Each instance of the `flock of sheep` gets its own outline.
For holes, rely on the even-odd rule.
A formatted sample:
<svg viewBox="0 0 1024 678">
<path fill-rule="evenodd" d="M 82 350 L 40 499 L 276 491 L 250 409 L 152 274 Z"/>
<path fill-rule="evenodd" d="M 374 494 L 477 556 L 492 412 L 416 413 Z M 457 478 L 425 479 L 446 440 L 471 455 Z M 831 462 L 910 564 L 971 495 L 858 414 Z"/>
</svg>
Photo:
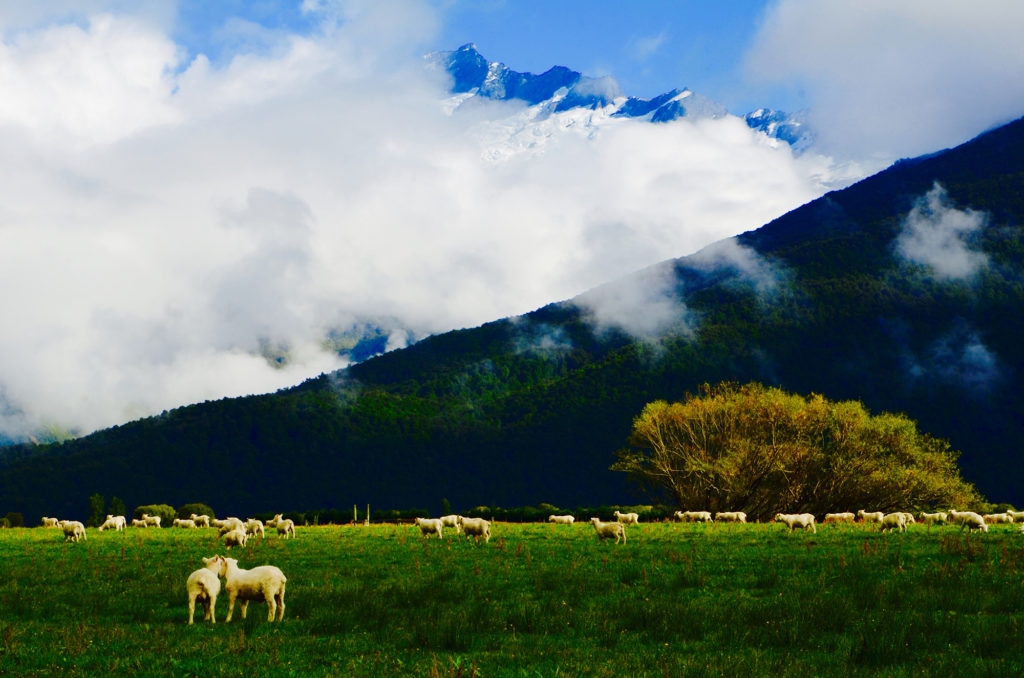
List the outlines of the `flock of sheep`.
<svg viewBox="0 0 1024 678">
<path fill-rule="evenodd" d="M 213 527 L 218 528 L 218 536 L 223 539 L 226 548 L 245 545 L 247 540 L 251 536 L 265 537 L 265 523 L 255 518 L 250 518 L 246 521 L 233 517 L 222 519 L 211 519 L 208 515 L 192 513 L 188 519 L 173 519 L 172 528 L 193 529 Z M 60 520 L 56 518 L 43 516 L 41 526 L 63 529 L 65 541 L 78 541 L 86 538 L 85 526 L 79 521 Z M 295 536 L 295 525 L 293 520 L 283 518 L 283 514 L 276 514 L 274 518 L 266 523 L 266 527 L 276 528 L 278 535 L 288 538 Z M 108 514 L 104 523 L 98 527 L 99 532 L 110 529 L 117 531 L 125 530 L 129 524 L 124 516 L 116 516 Z M 141 518 L 131 520 L 131 526 L 142 528 L 161 528 L 161 517 L 143 513 Z"/>
</svg>

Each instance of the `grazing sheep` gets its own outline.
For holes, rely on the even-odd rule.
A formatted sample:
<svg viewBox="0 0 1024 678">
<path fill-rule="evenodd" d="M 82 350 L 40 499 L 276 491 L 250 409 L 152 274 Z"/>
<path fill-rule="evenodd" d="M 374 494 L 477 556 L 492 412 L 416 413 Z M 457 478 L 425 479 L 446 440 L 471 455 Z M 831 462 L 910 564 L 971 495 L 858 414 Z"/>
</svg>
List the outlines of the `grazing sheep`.
<svg viewBox="0 0 1024 678">
<path fill-rule="evenodd" d="M 746 512 L 717 512 L 714 516 L 714 522 L 735 522 L 746 523 Z"/>
<path fill-rule="evenodd" d="M 148 523 L 143 519 L 132 519 L 132 526 L 135 527 L 148 528 Z"/>
<path fill-rule="evenodd" d="M 442 521 L 439 519 L 420 518 L 418 517 L 414 519 L 415 523 L 419 528 L 423 536 L 428 537 L 432 534 L 436 534 L 439 538 L 443 538 Z"/>
<path fill-rule="evenodd" d="M 235 600 L 241 600 L 241 618 L 245 620 L 248 602 L 252 600 L 266 600 L 268 607 L 268 621 L 273 622 L 276 616 L 277 621 L 282 621 L 285 609 L 284 599 L 286 578 L 280 569 L 275 566 L 265 565 L 246 570 L 238 567 L 236 559 L 218 556 L 221 568 L 219 574 L 225 578 L 225 588 L 229 597 L 229 609 L 225 622 L 231 622 Z"/>
<path fill-rule="evenodd" d="M 602 540 L 614 538 L 617 545 L 621 539 L 622 544 L 626 542 L 626 532 L 625 527 L 622 523 L 616 522 L 602 522 L 596 517 L 592 517 L 590 521 L 593 524 L 599 540 L 599 544 Z"/>
<path fill-rule="evenodd" d="M 619 523 L 626 524 L 638 524 L 639 520 L 639 516 L 636 512 L 626 513 L 621 513 L 617 510 L 615 510 L 614 515 Z"/>
<path fill-rule="evenodd" d="M 909 512 L 900 512 L 904 515 L 906 524 L 908 527 L 912 524 L 916 524 L 916 520 L 913 514 Z"/>
<path fill-rule="evenodd" d="M 827 523 L 854 522 L 856 518 L 855 514 L 851 512 L 842 512 L 840 513 L 827 513 L 824 518 L 823 522 Z"/>
<path fill-rule="evenodd" d="M 555 515 L 553 514 L 548 517 L 548 522 L 559 524 L 573 524 L 575 520 L 574 516 L 570 515 Z"/>
<path fill-rule="evenodd" d="M 996 524 L 1013 523 L 1013 518 L 1007 513 L 998 513 L 996 514 L 986 514 L 982 516 L 984 521 L 989 524 Z"/>
<path fill-rule="evenodd" d="M 687 522 L 698 522 L 709 523 L 713 521 L 710 511 L 689 511 L 683 512 L 677 511 L 675 515 L 677 516 L 680 521 Z"/>
<path fill-rule="evenodd" d="M 115 516 L 108 514 L 104 523 L 99 526 L 98 530 L 102 531 L 106 529 L 115 529 L 115 531 L 121 531 L 126 529 L 126 520 L 124 516 Z"/>
<path fill-rule="evenodd" d="M 292 519 L 279 519 L 276 523 L 276 529 L 279 536 L 284 534 L 284 538 L 294 538 L 296 534 L 296 530 L 294 522 Z"/>
<path fill-rule="evenodd" d="M 43 527 L 54 528 L 59 528 L 59 520 L 54 517 L 47 517 L 43 516 L 41 523 Z"/>
<path fill-rule="evenodd" d="M 172 526 L 175 527 L 189 529 L 194 529 L 197 527 L 193 519 L 187 519 L 175 518 Z"/>
<path fill-rule="evenodd" d="M 66 541 L 72 541 L 77 542 L 81 539 L 87 539 L 85 527 L 80 521 L 70 521 L 64 520 L 59 523 L 64 535 Z"/>
<path fill-rule="evenodd" d="M 862 509 L 857 511 L 857 516 L 865 523 L 870 523 L 875 522 L 880 523 L 884 517 L 884 515 L 881 511 L 871 512 L 867 512 Z"/>
<path fill-rule="evenodd" d="M 441 520 L 443 527 L 451 527 L 455 529 L 458 534 L 461 530 L 459 523 L 460 516 L 456 514 L 451 514 L 449 515 L 443 516 L 438 520 Z"/>
<path fill-rule="evenodd" d="M 188 599 L 189 625 L 193 625 L 195 605 L 197 600 L 203 605 L 205 613 L 203 618 L 215 623 L 215 607 L 216 599 L 221 587 L 219 576 L 221 565 L 218 555 L 210 558 L 202 558 L 205 566 L 191 573 L 188 578 L 186 584 Z"/>
<path fill-rule="evenodd" d="M 208 515 L 204 514 L 195 514 L 190 514 L 190 519 L 194 522 L 197 527 L 210 527 L 210 519 Z"/>
<path fill-rule="evenodd" d="M 219 536 L 222 536 L 228 532 L 238 529 L 245 530 L 245 523 L 240 519 L 236 517 L 231 517 L 218 521 L 216 520 L 212 521 L 219 529 Z"/>
<path fill-rule="evenodd" d="M 950 510 L 948 513 L 951 521 L 961 525 L 961 532 L 965 529 L 972 530 L 980 530 L 987 533 L 988 527 L 981 515 L 975 512 Z"/>
<path fill-rule="evenodd" d="M 467 536 L 473 536 L 478 543 L 480 535 L 485 538 L 485 543 L 488 543 L 491 535 L 490 528 L 490 522 L 482 518 L 468 518 L 459 516 L 458 526 L 462 533 Z"/>
<path fill-rule="evenodd" d="M 1007 510 L 1006 514 L 1010 516 L 1013 522 L 1020 522 L 1024 521 L 1024 511 Z"/>
<path fill-rule="evenodd" d="M 921 520 L 928 524 L 943 524 L 947 522 L 949 518 L 947 512 L 936 512 L 932 513 L 922 512 L 920 515 Z"/>
<path fill-rule="evenodd" d="M 147 514 L 143 513 L 142 518 L 146 523 L 147 527 L 151 527 L 161 528 L 161 516 L 151 516 Z"/>
<path fill-rule="evenodd" d="M 244 546 L 248 536 L 244 528 L 237 528 L 228 532 L 223 535 L 224 543 L 226 548 L 230 548 L 233 546 Z"/>
<path fill-rule="evenodd" d="M 813 515 L 809 513 L 797 514 L 787 514 L 777 513 L 773 519 L 776 522 L 781 522 L 786 524 L 791 531 L 799 527 L 805 530 L 810 529 L 816 534 L 815 519 Z"/>
<path fill-rule="evenodd" d="M 895 512 L 884 515 L 880 525 L 880 531 L 890 531 L 895 529 L 901 532 L 905 532 L 907 528 L 906 514 L 902 512 Z"/>
</svg>

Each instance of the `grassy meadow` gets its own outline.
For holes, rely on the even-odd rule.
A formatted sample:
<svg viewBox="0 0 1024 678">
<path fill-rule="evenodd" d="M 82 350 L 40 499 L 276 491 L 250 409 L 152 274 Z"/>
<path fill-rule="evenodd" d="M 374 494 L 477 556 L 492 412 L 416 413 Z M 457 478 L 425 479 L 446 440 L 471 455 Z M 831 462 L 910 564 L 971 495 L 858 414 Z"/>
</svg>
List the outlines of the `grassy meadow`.
<svg viewBox="0 0 1024 678">
<path fill-rule="evenodd" d="M 861 525 L 820 526 L 817 534 L 789 532 L 781 525 L 646 524 L 629 528 L 626 545 L 599 544 L 591 525 L 496 524 L 490 544 L 474 544 L 447 531 L 445 540 L 423 539 L 414 525 L 300 527 L 294 541 L 272 536 L 226 552 L 213 530 L 130 529 L 124 533 L 89 531 L 86 542 L 65 544 L 58 529 L 28 528 L 0 530 L 0 674 L 27 676 L 75 675 L 400 676 L 921 676 L 1007 676 L 1024 674 L 1024 536 L 1017 526 L 994 526 L 989 534 L 961 534 L 956 527 L 913 527 L 905 534 L 885 534 Z M 216 607 L 217 623 L 187 624 L 185 578 L 215 552 L 238 558 L 241 568 L 274 563 L 288 576 L 284 623 L 268 624 L 264 602 L 250 604 L 247 619 L 226 624 L 227 598 L 223 588 Z"/>
</svg>

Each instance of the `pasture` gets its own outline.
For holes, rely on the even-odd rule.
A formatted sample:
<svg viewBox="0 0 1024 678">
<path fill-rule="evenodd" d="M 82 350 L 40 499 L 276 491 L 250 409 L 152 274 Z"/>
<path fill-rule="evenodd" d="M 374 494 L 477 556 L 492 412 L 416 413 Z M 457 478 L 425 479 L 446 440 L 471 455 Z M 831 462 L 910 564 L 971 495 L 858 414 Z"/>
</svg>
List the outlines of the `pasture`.
<svg viewBox="0 0 1024 678">
<path fill-rule="evenodd" d="M 817 534 L 792 532 L 777 524 L 740 525 L 644 524 L 629 527 L 626 545 L 599 544 L 590 523 L 571 525 L 497 523 L 490 544 L 475 544 L 446 530 L 444 539 L 424 539 L 414 525 L 300 527 L 293 541 L 272 536 L 226 552 L 213 530 L 129 529 L 124 533 L 89 531 L 87 541 L 65 544 L 58 530 L 41 528 L 0 530 L 0 674 L 27 676 L 165 675 L 288 676 L 915 676 L 1020 675 L 1024 670 L 1024 537 L 1018 525 L 994 526 L 989 534 L 964 534 L 955 527 L 912 526 L 906 534 L 882 533 L 862 525 L 819 526 Z M 228 598 L 222 589 L 216 608 L 218 623 L 187 625 L 185 579 L 215 552 L 237 558 L 241 567 L 276 564 L 288 578 L 284 622 L 268 624 L 264 603 L 251 603 L 247 619 L 225 624 Z"/>
</svg>

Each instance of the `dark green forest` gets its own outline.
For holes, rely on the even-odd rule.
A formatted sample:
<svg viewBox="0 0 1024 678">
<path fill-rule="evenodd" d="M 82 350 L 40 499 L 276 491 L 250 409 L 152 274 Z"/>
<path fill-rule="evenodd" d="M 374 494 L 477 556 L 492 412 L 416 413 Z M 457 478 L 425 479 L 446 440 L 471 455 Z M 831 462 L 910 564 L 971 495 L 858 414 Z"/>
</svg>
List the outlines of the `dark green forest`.
<svg viewBox="0 0 1024 678">
<path fill-rule="evenodd" d="M 680 400 L 706 383 L 756 381 L 792 392 L 861 401 L 871 412 L 901 412 L 957 450 L 963 477 L 991 501 L 1024 504 L 1016 474 L 1024 447 L 1024 403 L 1018 386 L 1024 354 L 1024 120 L 1018 120 L 951 150 L 900 162 L 872 177 L 824 196 L 736 240 L 758 256 L 760 275 L 753 275 L 737 260 L 697 254 L 666 262 L 604 287 L 604 294 L 668 274 L 680 317 L 655 336 L 635 337 L 627 328 L 598 327 L 576 299 L 552 304 L 531 313 L 437 336 L 273 394 L 190 405 L 64 443 L 5 447 L 0 454 L 0 511 L 20 511 L 31 524 L 42 514 L 77 517 L 87 513 L 91 494 L 116 495 L 128 504 L 206 502 L 220 514 L 361 506 L 439 510 L 444 498 L 459 512 L 476 506 L 591 505 L 646 500 L 623 473 L 609 470 L 644 405 L 655 400 Z M 950 278 L 901 256 L 895 242 L 926 195 L 942 192 L 942 208 L 977 215 L 982 226 L 962 236 L 966 246 L 986 261 L 972 276 Z"/>
</svg>

